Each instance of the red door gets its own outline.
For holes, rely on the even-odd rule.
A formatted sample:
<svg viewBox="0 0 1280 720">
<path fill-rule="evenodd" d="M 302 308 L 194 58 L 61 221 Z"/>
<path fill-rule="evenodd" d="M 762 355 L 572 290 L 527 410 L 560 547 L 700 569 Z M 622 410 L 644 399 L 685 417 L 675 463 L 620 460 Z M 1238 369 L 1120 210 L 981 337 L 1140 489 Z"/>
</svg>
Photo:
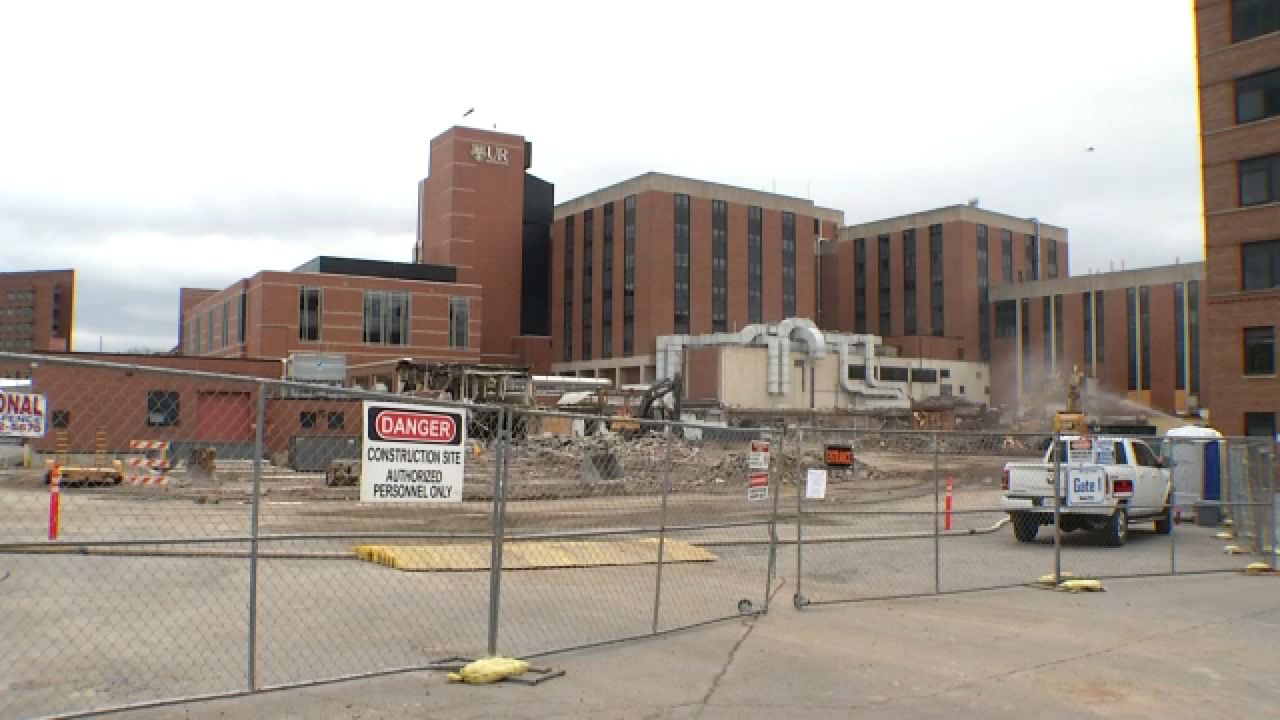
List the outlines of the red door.
<svg viewBox="0 0 1280 720">
<path fill-rule="evenodd" d="M 197 412 L 197 440 L 204 442 L 254 442 L 255 438 L 253 404 L 250 392 L 202 392 L 198 393 Z"/>
</svg>

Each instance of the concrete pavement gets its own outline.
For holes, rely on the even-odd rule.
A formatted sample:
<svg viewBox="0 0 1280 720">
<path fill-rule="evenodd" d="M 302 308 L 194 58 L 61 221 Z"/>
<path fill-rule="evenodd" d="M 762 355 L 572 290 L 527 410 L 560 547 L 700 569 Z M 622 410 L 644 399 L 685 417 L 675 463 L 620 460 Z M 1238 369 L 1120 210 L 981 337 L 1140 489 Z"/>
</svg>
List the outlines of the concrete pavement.
<svg viewBox="0 0 1280 720">
<path fill-rule="evenodd" d="M 534 687 L 507 685 L 473 687 L 449 684 L 442 673 L 411 673 L 128 713 L 147 720 L 247 718 L 333 718 L 371 720 L 378 718 L 578 718 L 748 720 L 759 718 L 1111 718 L 1280 718 L 1280 578 L 1204 575 L 1106 581 L 1108 593 L 1075 595 L 1027 588 L 816 607 L 798 613 L 789 607 L 790 585 L 782 585 L 770 616 L 714 625 L 648 640 L 576 652 L 534 661 L 566 669 L 568 676 Z"/>
</svg>

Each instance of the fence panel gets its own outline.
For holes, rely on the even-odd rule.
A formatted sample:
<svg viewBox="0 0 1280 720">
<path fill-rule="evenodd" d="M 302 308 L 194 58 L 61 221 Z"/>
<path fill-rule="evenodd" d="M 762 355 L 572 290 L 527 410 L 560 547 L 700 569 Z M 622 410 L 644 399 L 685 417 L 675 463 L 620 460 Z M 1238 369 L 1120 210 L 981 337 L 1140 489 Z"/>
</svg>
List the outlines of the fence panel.
<svg viewBox="0 0 1280 720">
<path fill-rule="evenodd" d="M 931 433 L 803 428 L 794 430 L 786 437 L 783 475 L 799 483 L 796 533 L 801 539 L 796 550 L 800 605 L 929 593 L 936 591 L 938 539 L 935 535 L 937 471 Z M 820 499 L 805 486 L 808 470 L 825 468 L 827 447 L 852 450 L 851 464 L 827 468 L 827 485 Z"/>
<path fill-rule="evenodd" d="M 535 654 L 622 639 L 740 614 L 740 600 L 749 599 L 751 609 L 763 607 L 769 551 L 770 502 L 747 503 L 746 458 L 754 431 L 706 428 L 689 424 L 608 420 L 600 417 L 547 412 L 516 412 L 506 466 L 505 540 L 498 646 L 504 653 Z M 716 538 L 746 546 L 732 553 L 734 562 L 724 562 L 701 541 Z"/>
<path fill-rule="evenodd" d="M 1014 586 L 1033 582 L 1054 570 L 1054 534 L 1052 524 L 1037 526 L 1024 523 L 1021 530 L 1036 529 L 1034 537 L 1019 537 L 1009 516 L 1010 504 L 1005 502 L 1002 484 L 1005 466 L 1010 463 L 1042 463 L 1051 436 L 1044 433 L 999 433 L 955 432 L 938 434 L 939 500 L 941 533 L 939 567 L 939 590 L 943 592 Z M 1052 513 L 1051 505 L 1041 510 Z"/>
<path fill-rule="evenodd" d="M 418 408 L 440 403 L 411 397 L 380 398 L 346 390 L 309 390 L 290 385 L 266 383 L 264 458 L 260 473 L 257 617 L 257 683 L 263 688 L 429 665 L 444 658 L 479 655 L 484 651 L 488 614 L 490 537 L 498 440 L 493 431 L 500 413 L 497 408 L 450 407 L 468 413 L 465 471 L 461 502 L 360 502 L 361 435 L 365 429 L 364 400 L 389 401 Z"/>
<path fill-rule="evenodd" d="M 41 358 L 33 390 L 47 399 L 47 435 L 31 440 L 31 467 L 6 471 L 0 479 L 0 657 L 0 717 L 61 715 L 158 700 L 245 691 L 247 666 L 250 506 L 223 493 L 223 484 L 240 480 L 206 478 L 188 464 L 172 462 L 170 445 L 214 438 L 215 427 L 253 434 L 244 410 L 255 402 L 257 387 L 254 381 L 174 373 L 156 369 L 95 366 L 61 358 Z M 56 540 L 52 531 L 50 465 L 60 466 Z"/>
</svg>

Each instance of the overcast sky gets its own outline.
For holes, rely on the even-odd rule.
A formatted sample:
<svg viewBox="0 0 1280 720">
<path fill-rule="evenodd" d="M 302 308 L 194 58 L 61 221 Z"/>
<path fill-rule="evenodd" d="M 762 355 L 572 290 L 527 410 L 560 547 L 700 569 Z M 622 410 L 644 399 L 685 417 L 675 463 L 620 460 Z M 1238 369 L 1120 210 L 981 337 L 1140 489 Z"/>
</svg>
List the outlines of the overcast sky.
<svg viewBox="0 0 1280 720">
<path fill-rule="evenodd" d="M 176 343 L 179 286 L 222 287 L 262 269 L 290 269 L 321 253 L 409 261 L 415 225 L 415 182 L 427 172 L 429 140 L 475 108 L 467 123 L 522 134 L 535 143 L 533 172 L 555 184 L 559 202 L 650 169 L 812 198 L 855 223 L 979 198 L 985 208 L 1069 227 L 1072 272 L 1197 260 L 1203 256 L 1192 3 L 1172 0 L 956 0 L 792 2 L 235 3 L 35 2 L 4 4 L 0 18 L 0 270 L 74 267 L 78 272 L 77 349 L 169 348 Z"/>
</svg>

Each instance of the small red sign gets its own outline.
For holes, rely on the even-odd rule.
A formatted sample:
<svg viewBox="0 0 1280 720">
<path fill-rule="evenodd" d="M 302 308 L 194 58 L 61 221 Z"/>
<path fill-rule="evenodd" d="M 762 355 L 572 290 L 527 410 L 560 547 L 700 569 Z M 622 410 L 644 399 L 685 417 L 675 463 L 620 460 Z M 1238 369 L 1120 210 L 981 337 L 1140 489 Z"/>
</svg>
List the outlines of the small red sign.
<svg viewBox="0 0 1280 720">
<path fill-rule="evenodd" d="M 446 415 L 385 410 L 377 414 L 375 429 L 379 440 L 406 441 L 432 443 L 452 443 L 458 435 L 458 423 L 453 417 Z"/>
<path fill-rule="evenodd" d="M 767 472 L 760 473 L 751 473 L 749 480 L 749 486 L 753 488 L 758 487 L 767 487 L 769 484 L 769 476 Z"/>
</svg>

